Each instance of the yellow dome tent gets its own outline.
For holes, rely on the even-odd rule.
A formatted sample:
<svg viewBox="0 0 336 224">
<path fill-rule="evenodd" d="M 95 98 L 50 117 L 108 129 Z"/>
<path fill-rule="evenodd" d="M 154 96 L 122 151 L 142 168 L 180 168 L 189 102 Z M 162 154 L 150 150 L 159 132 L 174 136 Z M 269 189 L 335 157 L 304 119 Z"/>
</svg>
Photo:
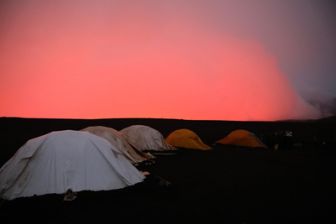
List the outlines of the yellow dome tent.
<svg viewBox="0 0 336 224">
<path fill-rule="evenodd" d="M 248 147 L 254 147 L 267 148 L 267 146 L 253 133 L 246 130 L 241 129 L 237 129 L 228 134 L 227 136 L 217 141 L 216 143 L 222 144 L 233 145 Z"/>
<path fill-rule="evenodd" d="M 203 143 L 203 142 L 198 135 L 194 132 L 188 129 L 179 129 L 172 132 L 168 135 L 166 139 L 167 143 L 173 146 L 178 147 L 192 149 L 205 150 L 209 150 L 212 148 L 211 147 Z"/>
</svg>

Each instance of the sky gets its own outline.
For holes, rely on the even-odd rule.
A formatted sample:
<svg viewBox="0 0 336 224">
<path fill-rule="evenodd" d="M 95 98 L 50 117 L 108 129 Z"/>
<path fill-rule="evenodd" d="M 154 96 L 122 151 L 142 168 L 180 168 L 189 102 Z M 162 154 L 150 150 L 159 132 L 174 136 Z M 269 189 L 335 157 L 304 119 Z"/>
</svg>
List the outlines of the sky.
<svg viewBox="0 0 336 224">
<path fill-rule="evenodd" d="M 0 5 L 0 117 L 69 118 L 167 118 L 207 120 L 256 120 L 313 119 L 328 115 L 325 111 L 321 113 L 320 106 L 335 102 L 336 96 L 336 4 L 331 0 L 201 0 L 167 1 L 147 0 L 127 1 L 117 0 L 1 0 Z"/>
</svg>

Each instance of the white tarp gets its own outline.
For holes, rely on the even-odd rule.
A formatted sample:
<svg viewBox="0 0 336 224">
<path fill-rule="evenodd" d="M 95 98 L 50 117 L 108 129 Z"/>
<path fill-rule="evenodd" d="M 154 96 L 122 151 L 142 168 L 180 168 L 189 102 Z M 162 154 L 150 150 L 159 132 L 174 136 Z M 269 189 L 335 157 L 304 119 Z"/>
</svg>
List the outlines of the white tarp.
<svg viewBox="0 0 336 224">
<path fill-rule="evenodd" d="M 103 126 L 90 126 L 80 130 L 82 131 L 86 131 L 101 137 L 105 139 L 118 149 L 133 163 L 139 163 L 155 157 L 146 154 L 132 147 L 122 135 L 116 130 L 112 128 Z"/>
<path fill-rule="evenodd" d="M 118 189 L 133 185 L 144 180 L 143 174 L 139 171 L 116 149 L 105 139 L 89 133 L 80 131 L 65 130 L 52 132 L 45 135 L 29 140 L 17 151 L 15 155 L 2 166 L 0 170 L 0 196 L 5 199 L 11 200 L 19 197 L 26 197 L 36 195 L 41 195 L 54 193 L 61 194 L 70 189 L 75 192 L 86 190 L 94 191 Z"/>
<path fill-rule="evenodd" d="M 143 125 L 133 125 L 120 130 L 120 132 L 132 146 L 141 151 L 147 151 L 145 150 L 156 151 L 161 151 L 174 150 L 176 149 L 172 146 L 166 143 L 165 139 L 159 131 L 151 127 Z"/>
</svg>

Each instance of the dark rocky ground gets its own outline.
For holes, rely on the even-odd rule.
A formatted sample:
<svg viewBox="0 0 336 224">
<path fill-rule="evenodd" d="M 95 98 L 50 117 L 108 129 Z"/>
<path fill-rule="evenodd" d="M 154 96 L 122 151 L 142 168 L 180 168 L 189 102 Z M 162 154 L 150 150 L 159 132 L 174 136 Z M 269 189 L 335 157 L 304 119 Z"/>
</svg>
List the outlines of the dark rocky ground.
<svg viewBox="0 0 336 224">
<path fill-rule="evenodd" d="M 0 118 L 0 165 L 4 164 L 28 139 L 56 130 L 70 129 L 77 130 L 92 125 L 102 125 L 112 127 L 118 130 L 130 125 L 137 124 L 148 125 L 158 130 L 165 136 L 177 128 L 189 128 L 198 133 L 205 143 L 211 145 L 234 129 L 243 128 L 253 132 L 269 146 L 269 150 L 215 145 L 213 150 L 205 152 L 181 149 L 173 155 L 158 155 L 155 164 L 138 168 L 148 170 L 153 174 L 143 183 L 121 190 L 101 192 L 80 192 L 77 199 L 71 202 L 63 202 L 63 195 L 51 195 L 5 201 L 1 201 L 0 210 L 0 223 L 24 222 L 57 223 L 114 223 L 118 222 L 131 223 L 175 223 L 180 222 L 197 223 L 336 223 L 336 203 L 336 117 L 330 117 L 325 119 L 310 121 L 251 122 L 198 121 L 159 119 L 98 119 L 88 120 L 66 119 L 36 119 Z M 292 137 L 285 137 L 285 131 L 292 131 Z M 278 149 L 274 150 L 274 145 L 278 145 Z"/>
</svg>

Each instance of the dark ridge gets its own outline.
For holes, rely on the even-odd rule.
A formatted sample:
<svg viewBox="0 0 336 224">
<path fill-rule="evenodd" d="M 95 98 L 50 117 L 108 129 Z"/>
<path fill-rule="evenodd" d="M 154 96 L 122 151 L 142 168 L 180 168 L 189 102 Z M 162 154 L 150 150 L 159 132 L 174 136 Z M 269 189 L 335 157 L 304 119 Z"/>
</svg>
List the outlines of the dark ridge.
<svg viewBox="0 0 336 224">
<path fill-rule="evenodd" d="M 99 125 L 112 127 L 119 130 L 130 125 L 140 124 L 150 126 L 158 130 L 165 136 L 175 129 L 188 128 L 196 132 L 205 143 L 213 146 L 213 150 L 206 152 L 181 149 L 174 155 L 158 155 L 155 164 L 142 167 L 154 174 L 143 183 L 124 189 L 113 191 L 89 192 L 80 192 L 76 201 L 64 203 L 61 195 L 48 195 L 37 197 L 18 199 L 11 201 L 0 201 L 0 223 L 15 223 L 21 221 L 39 223 L 80 223 L 89 222 L 94 223 L 111 222 L 140 223 L 174 223 L 183 222 L 194 223 L 198 222 L 213 223 L 335 223 L 336 180 L 336 116 L 317 120 L 299 121 L 255 122 L 221 121 L 208 121 L 144 118 L 116 119 L 39 119 L 17 118 L 0 118 L 0 164 L 2 165 L 29 139 L 52 131 L 68 129 L 78 130 L 88 126 Z M 236 129 L 246 129 L 255 133 L 270 148 L 266 149 L 256 149 L 233 146 L 213 145 L 215 141 Z M 288 131 L 293 134 L 289 137 L 284 135 Z M 278 150 L 274 149 L 278 144 Z"/>
</svg>

